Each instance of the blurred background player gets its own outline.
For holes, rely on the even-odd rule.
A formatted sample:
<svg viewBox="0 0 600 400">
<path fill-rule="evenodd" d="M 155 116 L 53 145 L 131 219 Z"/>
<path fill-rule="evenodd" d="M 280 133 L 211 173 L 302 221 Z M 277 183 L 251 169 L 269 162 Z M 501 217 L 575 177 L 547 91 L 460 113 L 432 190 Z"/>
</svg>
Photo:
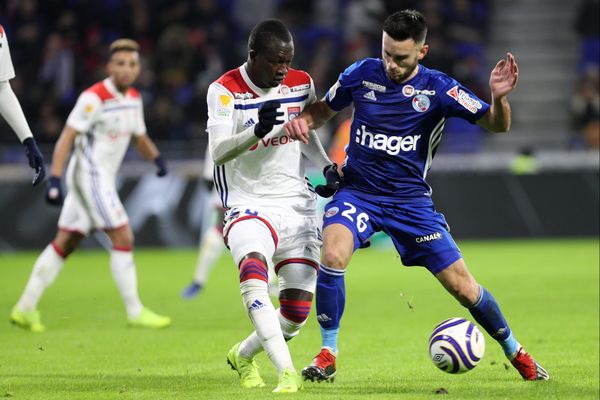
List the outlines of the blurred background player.
<svg viewBox="0 0 600 400">
<path fill-rule="evenodd" d="M 223 207 L 213 181 L 214 164 L 210 156 L 209 146 L 207 147 L 204 162 L 202 180 L 209 194 L 209 205 L 207 209 L 209 221 L 209 227 L 201 236 L 199 248 L 199 253 L 192 281 L 181 293 L 182 298 L 187 299 L 193 299 L 204 289 L 210 273 L 212 269 L 219 259 L 226 247 L 223 240 L 223 217 L 225 210 Z M 269 293 L 271 297 L 278 297 L 279 292 L 278 285 L 272 262 L 269 262 Z"/>
<path fill-rule="evenodd" d="M 306 105 L 316 100 L 313 81 L 307 73 L 289 68 L 294 55 L 293 39 L 288 29 L 280 20 L 262 21 L 253 28 L 248 41 L 248 58 L 245 64 L 226 73 L 210 85 L 207 97 L 209 118 L 207 126 L 211 154 L 215 164 L 215 184 L 226 212 L 225 217 L 224 238 L 239 269 L 240 287 L 244 306 L 255 329 L 249 337 L 232 347 L 227 356 L 228 363 L 239 373 L 242 387 L 251 388 L 265 386 L 253 358 L 263 349 L 278 371 L 279 383 L 273 392 L 295 392 L 302 388 L 302 382 L 294 367 L 286 341 L 296 336 L 309 315 L 317 275 L 320 241 L 316 216 L 316 195 L 305 175 L 303 154 L 307 155 L 320 170 L 332 167 L 314 131 L 310 132 L 312 139 L 309 146 L 288 139 L 280 124 L 297 116 Z M 275 310 L 268 293 L 268 264 L 271 259 L 279 278 L 280 308 Z"/>
<path fill-rule="evenodd" d="M 223 240 L 223 217 L 224 209 L 215 188 L 213 179 L 214 165 L 210 156 L 209 148 L 207 146 L 204 162 L 202 180 L 206 187 L 209 194 L 209 204 L 207 211 L 211 214 L 206 218 L 210 218 L 210 226 L 201 236 L 199 250 L 199 254 L 192 282 L 182 291 L 181 296 L 185 299 L 191 299 L 197 296 L 204 287 L 208 278 L 208 276 L 213 267 L 219 259 L 225 248 Z"/>
<path fill-rule="evenodd" d="M 491 132 L 508 132 L 511 122 L 511 110 L 506 96 L 514 89 L 518 80 L 518 66 L 512 54 L 497 63 L 491 73 L 489 82 L 492 104 L 487 104 L 447 74 L 419 65 L 430 49 L 426 43 L 427 25 L 422 14 L 414 10 L 405 10 L 391 15 L 383 23 L 382 59 L 368 58 L 356 62 L 344 71 L 323 100 L 311 105 L 297 118 L 286 124 L 285 128 L 292 138 L 308 141 L 308 130 L 320 127 L 340 110 L 354 103 L 355 108 L 346 160 L 343 167 L 344 185 L 325 208 L 324 229 L 324 243 L 317 285 L 316 308 L 322 336 L 322 348 L 311 364 L 303 370 L 304 378 L 313 381 L 331 380 L 336 375 L 337 340 L 345 302 L 344 275 L 353 253 L 377 231 L 384 231 L 392 240 L 405 266 L 424 265 L 460 303 L 467 308 L 475 319 L 501 346 L 505 354 L 525 380 L 547 380 L 550 376 L 523 348 L 515 339 L 495 299 L 470 273 L 442 215 L 436 212 L 431 197 L 431 189 L 425 180 L 441 138 L 446 118 L 457 117 L 479 125 Z"/>
<path fill-rule="evenodd" d="M 167 327 L 171 322 L 170 318 L 158 315 L 143 306 L 138 296 L 136 271 L 132 253 L 133 245 L 133 235 L 128 222 L 128 217 L 119 198 L 115 185 L 116 174 L 132 137 L 139 153 L 147 159 L 156 162 L 158 176 L 164 176 L 167 172 L 166 165 L 153 142 L 147 135 L 144 121 L 142 100 L 138 91 L 131 86 L 140 73 L 139 46 L 134 40 L 120 39 L 110 44 L 109 77 L 97 83 L 82 93 L 68 119 L 54 150 L 46 199 L 51 204 L 60 206 L 63 202 L 63 191 L 61 187 L 61 179 L 66 161 L 73 149 L 66 175 L 68 191 L 58 222 L 58 231 L 54 239 L 38 257 L 24 292 L 10 315 L 10 320 L 16 325 L 34 332 L 45 331 L 36 307 L 44 291 L 54 280 L 62 268 L 66 257 L 76 249 L 83 238 L 96 229 L 105 231 L 112 243 L 110 258 L 111 271 L 125 305 L 129 325 L 150 328 Z"/>
<path fill-rule="evenodd" d="M 43 157 L 37 146 L 18 100 L 10 85 L 9 80 L 14 78 L 15 74 L 10 54 L 8 42 L 4 28 L 0 24 L 0 114 L 12 128 L 25 147 L 25 152 L 28 159 L 29 165 L 35 172 L 32 182 L 34 186 L 43 180 L 45 176 L 45 170 Z"/>
</svg>

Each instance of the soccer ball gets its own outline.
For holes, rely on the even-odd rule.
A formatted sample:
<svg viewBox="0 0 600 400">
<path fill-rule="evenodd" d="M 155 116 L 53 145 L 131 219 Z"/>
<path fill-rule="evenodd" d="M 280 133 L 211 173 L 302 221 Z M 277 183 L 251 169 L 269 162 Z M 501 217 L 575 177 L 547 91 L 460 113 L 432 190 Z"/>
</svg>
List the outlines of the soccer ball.
<svg viewBox="0 0 600 400">
<path fill-rule="evenodd" d="M 473 369 L 480 361 L 484 355 L 485 347 L 485 342 L 484 337 L 476 325 L 468 320 L 461 318 L 452 318 L 443 321 L 435 327 L 429 339 L 429 351 L 432 362 L 440 369 L 445 372 L 453 374 L 459 374 L 467 372 Z"/>
</svg>

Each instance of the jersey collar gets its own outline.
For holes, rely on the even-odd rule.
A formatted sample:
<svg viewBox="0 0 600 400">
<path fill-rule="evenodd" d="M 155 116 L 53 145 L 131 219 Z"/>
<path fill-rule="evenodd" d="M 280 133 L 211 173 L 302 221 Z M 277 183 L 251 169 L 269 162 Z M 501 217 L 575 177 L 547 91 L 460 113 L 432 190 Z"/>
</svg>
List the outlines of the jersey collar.
<svg viewBox="0 0 600 400">
<path fill-rule="evenodd" d="M 247 63 L 245 63 L 239 67 L 240 72 L 242 77 L 245 82 L 254 92 L 260 96 L 265 96 L 278 93 L 281 85 L 271 88 L 261 88 L 255 85 L 251 80 L 247 72 Z"/>
<path fill-rule="evenodd" d="M 103 83 L 106 88 L 109 92 L 114 97 L 118 99 L 122 99 L 126 96 L 118 90 L 110 77 L 108 77 L 103 80 Z"/>
</svg>

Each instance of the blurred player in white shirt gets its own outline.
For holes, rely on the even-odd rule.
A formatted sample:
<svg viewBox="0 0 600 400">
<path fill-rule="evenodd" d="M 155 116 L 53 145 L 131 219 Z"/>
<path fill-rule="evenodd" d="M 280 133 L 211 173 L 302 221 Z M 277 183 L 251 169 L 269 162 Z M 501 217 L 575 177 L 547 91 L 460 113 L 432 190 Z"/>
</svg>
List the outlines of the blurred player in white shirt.
<svg viewBox="0 0 600 400">
<path fill-rule="evenodd" d="M 41 182 L 45 176 L 44 160 L 37 146 L 18 100 L 10 85 L 9 80 L 14 78 L 15 74 L 11 58 L 8 42 L 4 28 L 0 24 L 0 114 L 14 131 L 25 147 L 25 151 L 30 167 L 34 169 L 34 177 L 32 182 L 34 186 Z"/>
<path fill-rule="evenodd" d="M 38 257 L 24 292 L 12 311 L 10 319 L 16 325 L 35 332 L 44 331 L 37 305 L 44 291 L 54 280 L 62 268 L 65 258 L 76 249 L 83 238 L 95 230 L 104 230 L 112 242 L 110 257 L 111 271 L 125 305 L 129 325 L 150 328 L 161 328 L 170 325 L 170 318 L 158 315 L 143 306 L 138 296 L 136 271 L 132 253 L 133 236 L 125 210 L 118 196 L 115 183 L 116 175 L 132 137 L 138 152 L 145 158 L 156 162 L 158 176 L 164 176 L 167 172 L 165 164 L 152 140 L 147 136 L 143 113 L 143 105 L 139 92 L 131 86 L 140 73 L 139 47 L 136 42 L 128 39 L 120 39 L 110 44 L 109 77 L 86 90 L 81 94 L 68 119 L 54 150 L 46 199 L 50 204 L 59 205 L 63 203 L 61 180 L 65 164 L 72 150 L 66 177 L 68 191 L 58 222 L 58 231 L 54 239 Z"/>
<path fill-rule="evenodd" d="M 201 236 L 199 248 L 199 254 L 192 282 L 182 291 L 181 296 L 185 299 L 191 299 L 195 297 L 203 290 L 211 270 L 218 260 L 225 249 L 225 245 L 223 241 L 223 215 L 224 209 L 214 186 L 213 175 L 214 165 L 210 156 L 209 148 L 206 152 L 201 180 L 206 187 L 209 194 L 207 214 L 206 218 L 210 220 L 211 225 Z"/>
<path fill-rule="evenodd" d="M 214 181 L 222 203 L 227 210 L 225 215 L 224 238 L 239 269 L 240 287 L 244 306 L 255 329 L 251 335 L 230 350 L 227 357 L 228 362 L 239 374 L 242 386 L 248 388 L 265 386 L 253 358 L 263 348 L 279 372 L 279 383 L 273 392 L 295 392 L 302 388 L 302 383 L 293 365 L 286 341 L 296 336 L 309 315 L 319 266 L 320 237 L 316 215 L 316 192 L 305 177 L 303 153 L 321 169 L 331 168 L 331 164 L 314 133 L 310 146 L 288 140 L 280 124 L 299 114 L 306 105 L 316 100 L 313 81 L 307 73 L 289 68 L 295 51 L 292 36 L 280 20 L 266 20 L 253 27 L 248 44 L 248 58 L 245 64 L 226 73 L 210 85 L 207 97 L 209 119 L 207 125 L 211 154 L 215 164 Z M 275 309 L 268 295 L 268 265 L 272 262 L 279 279 L 280 309 Z"/>
<path fill-rule="evenodd" d="M 199 247 L 199 253 L 192 281 L 184 289 L 181 294 L 182 298 L 189 300 L 195 298 L 205 287 L 210 273 L 222 254 L 226 247 L 223 240 L 223 215 L 225 210 L 223 206 L 213 180 L 214 164 L 211 158 L 208 145 L 204 161 L 202 178 L 202 182 L 206 187 L 209 194 L 209 207 L 206 218 L 210 220 L 211 225 L 201 236 Z M 272 262 L 269 262 L 269 296 L 278 298 L 279 290 L 276 276 Z"/>
</svg>

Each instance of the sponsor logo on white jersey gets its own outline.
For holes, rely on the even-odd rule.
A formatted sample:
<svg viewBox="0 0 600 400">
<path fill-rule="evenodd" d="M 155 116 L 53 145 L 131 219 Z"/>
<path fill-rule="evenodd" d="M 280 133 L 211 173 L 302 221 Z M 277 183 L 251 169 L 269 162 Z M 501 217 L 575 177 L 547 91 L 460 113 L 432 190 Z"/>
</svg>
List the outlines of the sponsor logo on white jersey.
<svg viewBox="0 0 600 400">
<path fill-rule="evenodd" d="M 369 100 L 376 101 L 377 101 L 377 98 L 373 90 L 370 91 L 363 95 L 363 97 Z"/>
<path fill-rule="evenodd" d="M 248 128 L 252 126 L 256 123 L 252 117 L 251 118 L 247 120 L 244 124 L 244 127 Z"/>
<path fill-rule="evenodd" d="M 412 100 L 412 105 L 414 109 L 418 112 L 424 112 L 428 110 L 430 106 L 430 101 L 428 97 L 422 94 L 417 94 Z"/>
<path fill-rule="evenodd" d="M 254 97 L 252 93 L 246 92 L 244 93 L 234 93 L 234 98 L 237 99 L 241 99 L 245 100 L 247 99 L 251 99 Z"/>
<path fill-rule="evenodd" d="M 454 99 L 465 108 L 472 113 L 475 114 L 482 108 L 482 103 L 472 97 L 466 92 L 461 89 L 456 85 L 445 93 Z"/>
<path fill-rule="evenodd" d="M 233 108 L 232 101 L 231 97 L 227 95 L 219 95 L 218 102 L 216 109 L 216 116 L 221 117 L 228 117 L 231 113 Z"/>
<path fill-rule="evenodd" d="M 356 133 L 355 142 L 363 146 L 377 150 L 381 150 L 390 155 L 396 155 L 402 152 L 416 151 L 417 144 L 421 137 L 421 135 L 404 136 L 390 136 L 383 134 L 375 134 L 367 131 L 365 126 L 363 124 L 361 129 L 357 129 Z"/>
<path fill-rule="evenodd" d="M 385 93 L 386 91 L 386 87 L 383 85 L 378 84 L 367 81 L 362 81 L 362 85 L 368 88 L 368 89 L 376 91 Z"/>
<path fill-rule="evenodd" d="M 275 147 L 284 145 L 289 144 L 295 142 L 295 139 L 292 139 L 285 135 L 280 136 L 268 137 L 263 138 L 256 144 L 250 147 L 248 151 L 255 151 L 261 143 L 265 148 L 270 147 Z"/>
<path fill-rule="evenodd" d="M 285 95 L 289 94 L 290 93 L 290 89 L 289 87 L 285 85 L 281 85 L 279 90 L 280 94 Z"/>
<path fill-rule="evenodd" d="M 429 242 L 434 240 L 438 240 L 442 238 L 442 234 L 439 232 L 435 232 L 424 236 L 418 237 L 415 239 L 416 243 L 420 243 Z"/>
<path fill-rule="evenodd" d="M 304 90 L 308 90 L 310 88 L 310 84 L 306 83 L 308 84 L 303 84 L 294 86 L 290 88 L 290 90 L 291 92 L 295 92 Z"/>
</svg>

